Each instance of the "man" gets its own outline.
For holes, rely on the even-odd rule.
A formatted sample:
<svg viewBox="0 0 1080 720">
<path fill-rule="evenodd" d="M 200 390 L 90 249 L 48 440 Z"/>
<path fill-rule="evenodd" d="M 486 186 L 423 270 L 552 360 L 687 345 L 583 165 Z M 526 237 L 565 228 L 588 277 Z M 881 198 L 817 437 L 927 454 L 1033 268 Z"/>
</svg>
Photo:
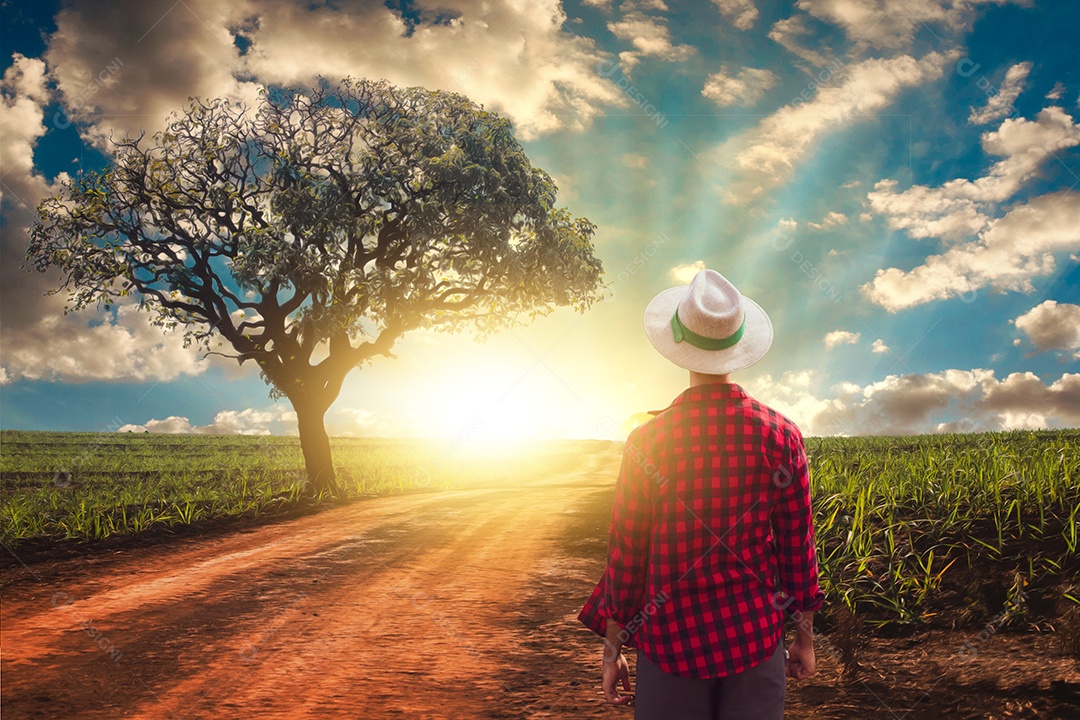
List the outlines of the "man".
<svg viewBox="0 0 1080 720">
<path fill-rule="evenodd" d="M 578 616 L 585 625 L 605 638 L 602 677 L 603 690 L 608 703 L 635 704 L 635 720 L 782 719 L 787 675 L 801 680 L 814 674 L 813 615 L 824 597 L 819 590 L 806 458 L 801 433 L 792 421 L 751 397 L 728 376 L 757 362 L 772 345 L 773 329 L 767 313 L 715 270 L 702 270 L 688 287 L 671 288 L 657 295 L 646 308 L 644 329 L 653 345 L 663 356 L 690 372 L 690 386 L 670 406 L 628 436 L 613 502 L 606 572 Z M 637 694 L 633 697 L 622 645 L 637 648 Z M 794 617 L 797 635 L 786 652 L 783 639 L 785 613 Z"/>
</svg>

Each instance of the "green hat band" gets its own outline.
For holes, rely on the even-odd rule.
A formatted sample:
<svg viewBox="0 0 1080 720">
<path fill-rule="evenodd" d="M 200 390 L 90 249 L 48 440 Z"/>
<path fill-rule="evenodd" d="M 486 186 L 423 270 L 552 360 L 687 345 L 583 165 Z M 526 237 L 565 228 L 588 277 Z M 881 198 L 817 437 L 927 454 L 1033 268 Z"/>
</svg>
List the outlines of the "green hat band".
<svg viewBox="0 0 1080 720">
<path fill-rule="evenodd" d="M 686 342 L 700 349 L 711 351 L 723 350 L 731 347 L 738 343 L 744 333 L 746 320 L 744 312 L 743 322 L 735 333 L 725 338 L 711 338 L 700 335 L 685 327 L 680 320 L 677 308 L 672 319 L 672 327 L 674 339 L 676 343 Z"/>
</svg>

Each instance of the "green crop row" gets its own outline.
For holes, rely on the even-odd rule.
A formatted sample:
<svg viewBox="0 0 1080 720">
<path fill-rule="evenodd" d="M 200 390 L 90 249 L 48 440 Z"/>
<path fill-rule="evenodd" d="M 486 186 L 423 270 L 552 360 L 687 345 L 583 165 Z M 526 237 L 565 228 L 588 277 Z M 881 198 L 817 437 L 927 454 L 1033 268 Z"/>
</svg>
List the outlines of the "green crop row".
<svg viewBox="0 0 1080 720">
<path fill-rule="evenodd" d="M 842 604 L 873 624 L 959 622 L 1036 625 L 1080 600 L 1080 429 L 905 437 L 808 438 L 821 583 L 833 607 Z M 0 433 L 0 540 L 11 547 L 30 538 L 91 540 L 163 526 L 186 525 L 217 517 L 280 513 L 305 501 L 303 461 L 297 438 L 5 432 Z M 493 485 L 519 485 L 557 473 L 579 471 L 585 459 L 600 454 L 614 479 L 618 466 L 618 445 L 596 441 L 539 443 L 515 448 L 468 450 L 468 443 L 334 438 L 332 444 L 340 481 L 349 496 Z"/>
<path fill-rule="evenodd" d="M 298 438 L 279 437 L 66 433 L 5 431 L 0 432 L 0 540 L 11 548 L 28 539 L 98 540 L 115 535 L 141 532 L 152 527 L 189 525 L 213 518 L 275 514 L 312 501 L 305 493 L 306 474 Z M 507 484 L 577 467 L 581 456 L 595 446 L 616 447 L 611 443 L 549 443 L 522 448 L 471 450 L 463 442 L 435 441 L 429 442 L 336 438 L 331 441 L 340 485 L 347 497 L 457 488 L 487 484 Z"/>
<path fill-rule="evenodd" d="M 951 621 L 996 619 L 997 624 L 1037 624 L 1040 617 L 1054 616 L 1069 604 L 1080 604 L 1080 565 L 1077 544 L 1080 521 L 1080 430 L 922 436 L 915 438 L 813 438 L 806 441 L 813 482 L 816 533 L 822 587 L 828 597 L 877 624 L 933 622 L 947 608 Z"/>
</svg>

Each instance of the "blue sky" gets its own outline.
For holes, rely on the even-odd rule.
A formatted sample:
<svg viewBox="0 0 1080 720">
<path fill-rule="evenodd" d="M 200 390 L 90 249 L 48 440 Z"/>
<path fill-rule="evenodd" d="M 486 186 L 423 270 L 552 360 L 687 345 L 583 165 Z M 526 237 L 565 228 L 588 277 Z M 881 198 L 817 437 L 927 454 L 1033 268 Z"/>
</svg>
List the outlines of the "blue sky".
<svg viewBox="0 0 1080 720">
<path fill-rule="evenodd" d="M 61 299 L 43 295 L 51 280 L 18 270 L 34 205 L 80 168 L 107 163 L 109 133 L 155 132 L 189 95 L 225 95 L 251 101 L 259 87 L 350 75 L 456 90 L 511 118 L 533 163 L 555 176 L 563 205 L 597 223 L 596 246 L 607 272 L 610 299 L 581 316 L 563 311 L 478 345 L 468 336 L 417 334 L 398 343 L 396 360 L 380 360 L 354 372 L 326 420 L 332 434 L 437 435 L 475 439 L 549 436 L 620 437 L 636 412 L 665 406 L 686 384 L 686 375 L 655 354 L 641 330 L 641 315 L 650 297 L 705 267 L 716 268 L 770 313 L 777 335 L 767 358 L 733 378 L 791 417 L 809 434 L 901 433 L 1080 425 L 1080 87 L 1070 34 L 1080 23 L 1077 3 L 992 0 L 881 0 L 554 2 L 340 3 L 113 2 L 77 0 L 68 4 L 3 2 L 0 44 L 4 64 L 0 316 L 0 427 L 93 430 L 127 428 L 166 432 L 295 432 L 287 403 L 271 401 L 255 369 L 203 358 L 153 328 L 132 308 L 63 316 Z"/>
</svg>

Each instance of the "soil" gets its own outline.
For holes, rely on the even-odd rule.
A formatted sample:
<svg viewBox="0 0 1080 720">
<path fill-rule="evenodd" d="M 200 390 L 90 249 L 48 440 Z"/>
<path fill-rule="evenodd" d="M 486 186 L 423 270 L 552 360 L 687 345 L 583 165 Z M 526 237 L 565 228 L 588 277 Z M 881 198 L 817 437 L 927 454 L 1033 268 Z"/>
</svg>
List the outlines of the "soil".
<svg viewBox="0 0 1080 720">
<path fill-rule="evenodd" d="M 618 457 L 607 450 L 584 460 L 580 470 L 514 488 L 497 487 L 374 498 L 260 526 L 220 526 L 165 542 L 112 546 L 21 564 L 8 555 L 0 614 L 3 683 L 0 709 L 5 719 L 42 718 L 632 718 L 632 709 L 604 706 L 599 689 L 601 642 L 576 621 L 576 613 L 603 569 L 608 515 Z M 964 630 L 924 632 L 893 638 L 864 633 L 857 677 L 845 680 L 827 636 L 819 636 L 817 676 L 788 684 L 788 718 L 1080 718 L 1080 668 L 1057 650 L 1055 635 Z"/>
</svg>

